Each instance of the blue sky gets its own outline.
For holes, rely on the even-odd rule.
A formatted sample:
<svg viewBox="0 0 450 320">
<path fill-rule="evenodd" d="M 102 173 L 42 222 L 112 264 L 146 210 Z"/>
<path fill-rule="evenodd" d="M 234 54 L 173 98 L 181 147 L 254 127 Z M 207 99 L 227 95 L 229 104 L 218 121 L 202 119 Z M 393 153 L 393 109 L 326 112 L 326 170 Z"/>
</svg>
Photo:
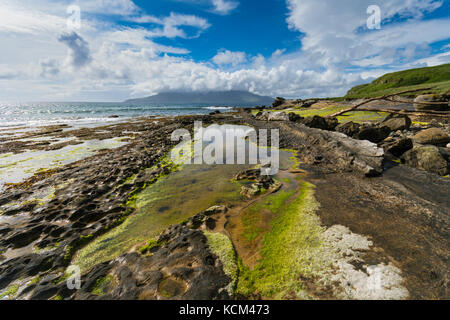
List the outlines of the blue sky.
<svg viewBox="0 0 450 320">
<path fill-rule="evenodd" d="M 0 101 L 117 101 L 169 91 L 202 91 L 247 90 L 258 94 L 296 98 L 341 96 L 352 86 L 367 82 L 385 73 L 415 67 L 431 66 L 450 62 L 450 1 L 438 0 L 259 0 L 101 0 L 0 0 Z M 366 10 L 375 3 L 380 10 L 381 29 L 367 28 L 367 22 L 372 13 Z M 78 25 L 77 12 L 79 8 L 81 16 Z"/>
</svg>

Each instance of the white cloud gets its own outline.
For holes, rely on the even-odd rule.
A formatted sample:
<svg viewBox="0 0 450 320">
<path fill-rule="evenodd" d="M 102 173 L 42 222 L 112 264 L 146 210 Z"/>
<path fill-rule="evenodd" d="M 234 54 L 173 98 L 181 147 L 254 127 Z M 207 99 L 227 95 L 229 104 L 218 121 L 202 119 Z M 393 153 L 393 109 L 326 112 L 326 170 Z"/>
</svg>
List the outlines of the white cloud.
<svg viewBox="0 0 450 320">
<path fill-rule="evenodd" d="M 414 65 L 432 65 L 449 61 L 449 54 L 429 55 L 429 44 L 446 39 L 450 26 L 449 19 L 421 20 L 421 13 L 435 9 L 442 2 L 418 0 L 379 1 L 385 22 L 395 15 L 405 17 L 401 23 L 384 23 L 381 30 L 373 31 L 364 30 L 367 6 L 372 1 L 328 0 L 288 0 L 289 8 L 288 23 L 291 28 L 302 32 L 302 50 L 287 54 L 284 49 L 277 50 L 267 58 L 259 54 L 251 56 L 241 51 L 220 50 L 209 62 L 197 62 L 185 56 L 190 52 L 186 49 L 158 44 L 157 37 L 186 38 L 197 36 L 211 25 L 202 17 L 172 13 L 164 18 L 146 15 L 130 1 L 120 1 L 123 7 L 123 20 L 134 20 L 141 27 L 123 27 L 107 21 L 84 17 L 81 30 L 60 42 L 61 34 L 66 31 L 65 21 L 66 13 L 64 5 L 70 1 L 44 0 L 23 0 L 30 5 L 20 7 L 6 0 L 0 4 L 0 44 L 2 51 L 0 58 L 0 100 L 28 99 L 103 100 L 111 101 L 143 96 L 171 90 L 246 90 L 265 95 L 293 97 L 332 96 L 343 95 L 351 86 L 361 83 L 381 74 Z M 80 1 L 82 9 L 102 13 L 108 1 Z M 50 2 L 61 4 L 61 8 L 49 7 Z M 108 9 L 110 13 L 121 11 L 116 7 Z"/>
<path fill-rule="evenodd" d="M 132 18 L 131 20 L 138 23 L 149 23 L 153 24 L 162 25 L 163 28 L 152 30 L 152 37 L 166 37 L 170 38 L 181 37 L 181 38 L 198 37 L 202 32 L 210 27 L 210 25 L 207 20 L 193 15 L 187 15 L 181 14 L 171 13 L 168 17 L 160 18 L 154 16 L 144 15 Z M 183 29 L 178 27 L 182 27 L 184 26 L 193 27 L 199 30 L 194 36 L 188 36 Z"/>
<path fill-rule="evenodd" d="M 239 6 L 239 2 L 235 1 L 225 0 L 212 0 L 212 3 L 214 7 L 214 12 L 218 13 L 219 14 L 227 15 L 228 14 Z"/>
<path fill-rule="evenodd" d="M 221 66 L 231 65 L 231 66 L 235 67 L 247 61 L 246 55 L 245 52 L 234 52 L 227 50 L 223 50 L 225 51 L 219 51 L 212 59 L 213 62 L 218 65 Z"/>
</svg>

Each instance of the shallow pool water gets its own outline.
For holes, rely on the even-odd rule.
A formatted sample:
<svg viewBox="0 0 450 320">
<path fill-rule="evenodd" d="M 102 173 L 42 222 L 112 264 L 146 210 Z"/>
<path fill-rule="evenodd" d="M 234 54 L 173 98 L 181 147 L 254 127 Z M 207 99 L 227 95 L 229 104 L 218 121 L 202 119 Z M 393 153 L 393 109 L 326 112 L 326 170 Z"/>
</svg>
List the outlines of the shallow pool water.
<svg viewBox="0 0 450 320">
<path fill-rule="evenodd" d="M 69 145 L 59 150 L 43 151 L 29 151 L 18 154 L 9 153 L 5 154 L 0 154 L 0 192 L 6 183 L 18 183 L 32 176 L 41 170 L 53 169 L 63 165 L 78 161 L 93 155 L 100 150 L 105 149 L 111 149 L 123 146 L 127 143 L 117 138 L 103 140 L 89 140 L 77 145 Z"/>
<path fill-rule="evenodd" d="M 161 179 L 146 188 L 138 194 L 135 202 L 136 210 L 123 224 L 97 239 L 78 252 L 73 262 L 83 270 L 87 270 L 96 264 L 113 259 L 143 244 L 150 239 L 155 237 L 170 225 L 178 224 L 198 213 L 215 205 L 228 204 L 235 204 L 244 200 L 240 194 L 242 184 L 232 181 L 233 176 L 239 172 L 255 166 L 253 165 L 183 165 L 180 170 Z M 287 151 L 280 151 L 280 162 L 282 166 L 292 166 L 291 153 Z M 231 129 L 235 126 L 219 126 L 219 130 Z"/>
</svg>

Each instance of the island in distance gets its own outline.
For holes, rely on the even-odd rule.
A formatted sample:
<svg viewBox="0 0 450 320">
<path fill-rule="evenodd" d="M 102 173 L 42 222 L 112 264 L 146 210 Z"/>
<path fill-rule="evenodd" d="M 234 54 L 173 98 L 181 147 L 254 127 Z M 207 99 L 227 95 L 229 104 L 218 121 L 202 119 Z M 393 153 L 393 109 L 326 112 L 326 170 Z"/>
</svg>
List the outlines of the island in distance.
<svg viewBox="0 0 450 320">
<path fill-rule="evenodd" d="M 132 104 L 187 104 L 185 103 L 194 104 L 198 103 L 201 104 L 208 104 L 222 106 L 227 106 L 270 105 L 274 102 L 274 98 L 266 96 L 262 96 L 244 91 L 226 91 L 216 92 L 210 91 L 212 92 L 168 92 L 162 93 L 148 97 L 136 99 L 132 99 L 125 101 L 125 103 Z"/>
</svg>

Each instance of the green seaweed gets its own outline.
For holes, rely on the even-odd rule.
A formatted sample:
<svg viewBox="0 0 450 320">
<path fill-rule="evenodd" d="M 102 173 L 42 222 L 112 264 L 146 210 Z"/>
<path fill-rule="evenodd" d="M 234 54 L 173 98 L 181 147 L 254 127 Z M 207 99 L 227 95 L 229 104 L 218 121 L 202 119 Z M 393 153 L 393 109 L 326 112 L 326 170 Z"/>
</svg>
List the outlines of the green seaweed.
<svg viewBox="0 0 450 320">
<path fill-rule="evenodd" d="M 153 248 L 157 246 L 161 245 L 158 241 L 157 239 L 150 239 L 147 243 L 147 244 L 138 249 L 141 254 L 146 254 Z"/>
<path fill-rule="evenodd" d="M 97 279 L 95 284 L 91 291 L 93 295 L 101 296 L 105 294 L 108 289 L 108 288 L 112 282 L 113 282 L 114 278 L 112 275 L 108 275 L 105 277 Z"/>
<path fill-rule="evenodd" d="M 229 283 L 227 290 L 231 296 L 234 291 L 238 276 L 238 270 L 237 259 L 235 251 L 233 245 L 231 241 L 226 235 L 219 233 L 215 233 L 207 231 L 204 231 L 204 233 L 207 238 L 207 242 L 212 252 L 219 258 L 222 263 L 224 272 L 231 280 L 230 285 Z"/>
<path fill-rule="evenodd" d="M 272 220 L 270 229 L 263 237 L 260 253 L 261 258 L 252 270 L 241 261 L 238 262 L 239 270 L 239 278 L 236 292 L 247 297 L 257 293 L 264 297 L 282 299 L 285 295 L 302 291 L 302 285 L 298 278 L 303 277 L 310 278 L 318 274 L 322 266 L 319 258 L 321 246 L 320 235 L 323 231 L 319 218 L 314 214 L 319 205 L 314 198 L 314 186 L 306 182 L 302 182 L 298 193 L 282 192 L 271 199 L 267 199 L 263 206 L 259 204 L 253 209 L 254 213 L 263 208 L 272 212 L 276 217 Z"/>
<path fill-rule="evenodd" d="M 14 285 L 10 285 L 4 292 L 0 294 L 0 299 L 2 299 L 6 297 L 11 300 L 12 299 L 13 299 L 19 289 L 19 285 L 17 284 L 12 284 Z"/>
</svg>

